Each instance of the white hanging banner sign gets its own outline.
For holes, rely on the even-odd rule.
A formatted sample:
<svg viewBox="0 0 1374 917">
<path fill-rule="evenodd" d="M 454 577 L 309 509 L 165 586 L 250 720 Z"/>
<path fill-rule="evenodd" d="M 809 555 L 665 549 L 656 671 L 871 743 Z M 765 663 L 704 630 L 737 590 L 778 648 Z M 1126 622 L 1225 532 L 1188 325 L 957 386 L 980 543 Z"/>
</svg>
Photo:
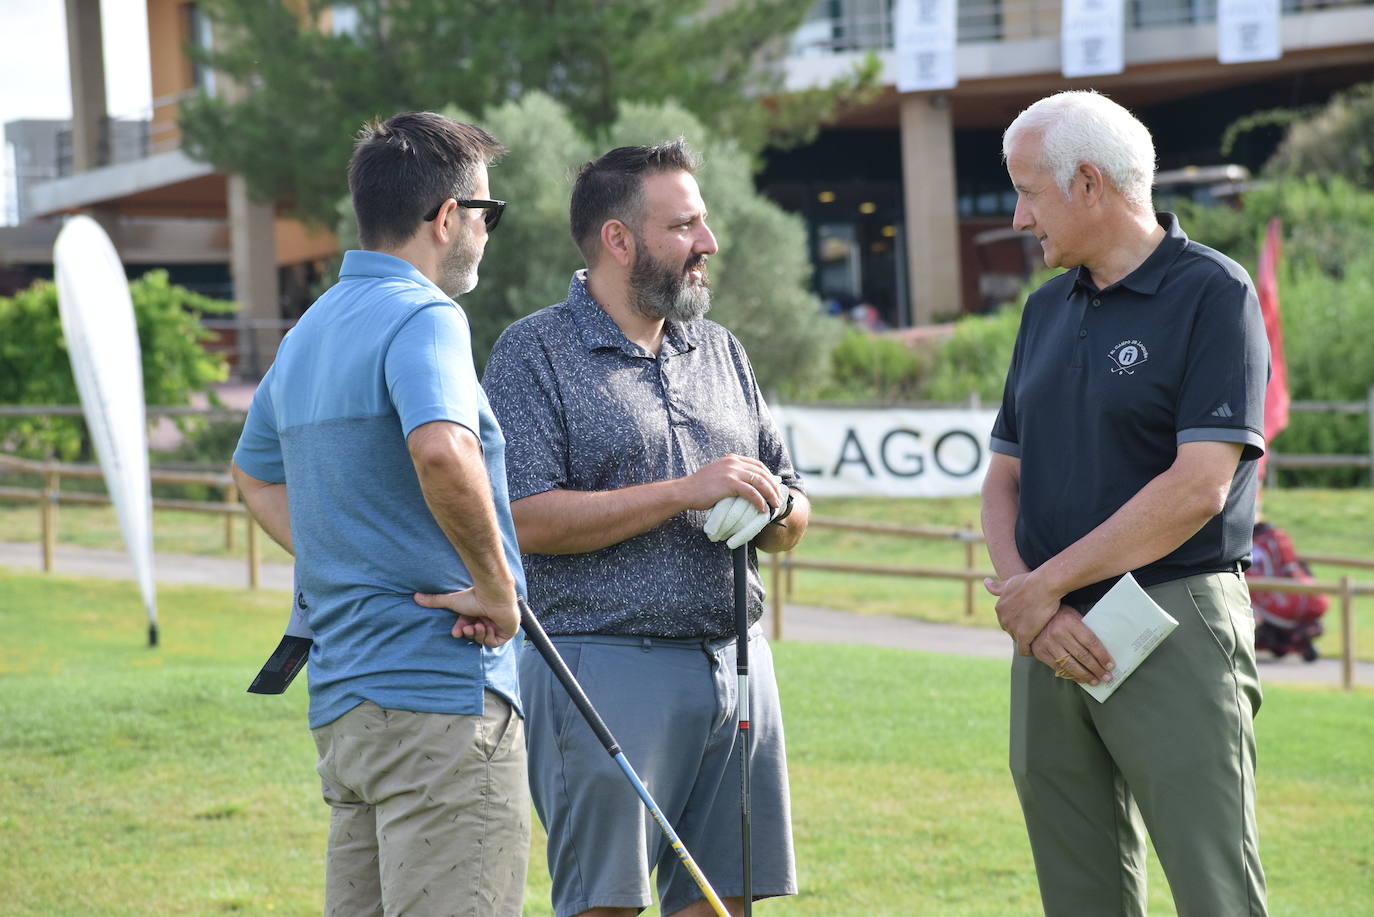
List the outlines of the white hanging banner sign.
<svg viewBox="0 0 1374 917">
<path fill-rule="evenodd" d="M 1124 0 L 1064 0 L 1062 8 L 1061 33 L 1061 54 L 1062 74 L 1069 78 L 1121 73 L 1124 68 Z"/>
<path fill-rule="evenodd" d="M 897 0 L 894 18 L 895 28 L 894 46 L 897 64 L 896 88 L 900 92 L 913 92 L 954 88 L 958 81 L 956 69 L 957 9 L 955 0 Z"/>
<path fill-rule="evenodd" d="M 1217 11 L 1218 61 L 1228 64 L 1279 59 L 1282 55 L 1279 0 L 1219 0 Z"/>
<path fill-rule="evenodd" d="M 810 496 L 878 496 L 901 497 L 963 496 L 978 494 L 989 462 L 988 442 L 997 411 L 964 409 L 885 409 L 773 406 L 770 411 Z"/>
<path fill-rule="evenodd" d="M 114 246 L 101 226 L 88 216 L 79 215 L 67 220 L 54 242 L 54 263 L 60 320 L 85 420 L 136 576 L 148 616 L 150 645 L 156 645 L 158 638 L 151 527 L 150 478 L 140 343 L 126 274 Z"/>
</svg>

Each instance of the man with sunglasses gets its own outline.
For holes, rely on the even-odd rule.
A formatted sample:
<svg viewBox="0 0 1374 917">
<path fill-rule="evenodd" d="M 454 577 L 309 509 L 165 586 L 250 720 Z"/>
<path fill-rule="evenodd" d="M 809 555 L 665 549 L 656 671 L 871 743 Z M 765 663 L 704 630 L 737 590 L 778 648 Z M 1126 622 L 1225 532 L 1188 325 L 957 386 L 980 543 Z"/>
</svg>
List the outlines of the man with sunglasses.
<svg viewBox="0 0 1374 917">
<path fill-rule="evenodd" d="M 520 915 L 530 832 L 525 749 L 514 644 L 523 574 L 506 492 L 503 437 L 476 378 L 465 314 L 452 298 L 475 287 L 479 261 L 504 204 L 490 199 L 487 166 L 503 148 L 484 130 L 430 113 L 407 113 L 362 129 L 350 163 L 349 179 L 362 249 L 345 253 L 338 283 L 316 302 L 286 338 L 256 393 L 234 460 L 233 473 L 251 513 L 296 559 L 299 607 L 306 608 L 311 631 L 309 723 L 317 745 L 323 796 L 332 809 L 327 855 L 326 914 Z M 440 600 L 420 602 L 416 592 L 443 594 Z"/>
<path fill-rule="evenodd" d="M 695 177 L 696 159 L 681 140 L 652 147 L 622 147 L 581 168 L 569 204 L 572 235 L 588 268 L 572 277 L 567 300 L 514 323 L 496 343 L 482 380 L 509 441 L 508 479 L 534 610 L 656 799 L 733 913 L 742 913 L 740 754 L 736 747 L 737 694 L 731 548 L 748 541 L 766 551 L 790 550 L 805 532 L 809 505 L 739 342 L 723 327 L 702 317 L 711 303 L 706 264 L 718 248 Z M 664 915 L 710 915 L 710 908 L 592 733 L 568 712 L 568 699 L 545 665 L 527 647 L 521 668 L 522 694 L 528 706 L 531 794 L 548 834 L 548 857 L 556 916 L 631 917 L 658 897 Z M 753 896 L 796 894 L 782 720 L 770 651 L 756 623 L 749 634 Z M 751 623 L 762 614 L 763 590 L 752 548 L 747 579 Z M 707 525 L 713 506 L 734 501 L 749 527 Z"/>
</svg>

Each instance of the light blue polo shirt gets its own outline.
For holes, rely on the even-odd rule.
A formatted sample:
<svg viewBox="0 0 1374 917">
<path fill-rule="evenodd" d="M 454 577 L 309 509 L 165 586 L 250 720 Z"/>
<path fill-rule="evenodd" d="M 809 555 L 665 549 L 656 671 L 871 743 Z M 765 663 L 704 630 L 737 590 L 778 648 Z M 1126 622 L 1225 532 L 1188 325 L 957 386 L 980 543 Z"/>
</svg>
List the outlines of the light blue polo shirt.
<svg viewBox="0 0 1374 917">
<path fill-rule="evenodd" d="M 451 636 L 453 614 L 416 605 L 412 594 L 456 591 L 472 585 L 471 576 L 426 506 L 405 440 L 413 429 L 432 420 L 458 423 L 479 435 L 506 557 L 522 596 L 526 588 L 507 493 L 503 437 L 475 374 L 467 319 L 459 306 L 406 261 L 377 251 L 347 251 L 338 283 L 323 295 L 283 339 L 275 361 L 258 387 L 233 461 L 264 482 L 287 483 L 298 588 L 306 604 L 315 642 L 309 656 L 310 727 L 326 725 L 366 699 L 388 709 L 451 714 L 481 714 L 485 687 L 506 696 L 519 709 L 516 639 L 494 650 Z"/>
</svg>

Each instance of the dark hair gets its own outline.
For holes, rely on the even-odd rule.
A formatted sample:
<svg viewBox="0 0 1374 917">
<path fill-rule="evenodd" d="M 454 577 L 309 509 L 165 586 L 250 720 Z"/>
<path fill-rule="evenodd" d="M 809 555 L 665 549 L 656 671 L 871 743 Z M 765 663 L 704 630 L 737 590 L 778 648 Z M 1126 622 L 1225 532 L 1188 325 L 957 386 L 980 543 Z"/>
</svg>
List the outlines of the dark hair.
<svg viewBox="0 0 1374 917">
<path fill-rule="evenodd" d="M 630 146 L 617 148 L 582 166 L 575 179 L 570 202 L 570 230 L 587 266 L 592 267 L 599 257 L 601 228 L 608 219 L 620 220 L 636 232 L 640 231 L 643 214 L 643 183 L 646 176 L 669 171 L 695 172 L 697 160 L 682 138 L 655 146 Z"/>
<path fill-rule="evenodd" d="M 484 129 L 429 112 L 400 113 L 382 122 L 370 121 L 359 131 L 349 166 L 348 177 L 361 245 L 369 250 L 403 245 L 414 234 L 424 215 L 447 197 L 468 198 L 474 194 L 478 165 L 487 165 L 505 149 Z"/>
</svg>

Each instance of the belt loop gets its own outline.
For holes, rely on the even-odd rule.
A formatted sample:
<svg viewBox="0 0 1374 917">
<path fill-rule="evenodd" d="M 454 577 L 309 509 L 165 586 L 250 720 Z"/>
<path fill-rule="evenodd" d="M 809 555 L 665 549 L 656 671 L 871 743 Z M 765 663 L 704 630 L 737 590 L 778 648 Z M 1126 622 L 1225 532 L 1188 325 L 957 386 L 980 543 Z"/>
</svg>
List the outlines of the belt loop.
<svg viewBox="0 0 1374 917">
<path fill-rule="evenodd" d="M 641 644 L 641 651 L 645 653 L 651 652 L 652 648 L 652 639 L 647 636 L 643 636 Z"/>
</svg>

